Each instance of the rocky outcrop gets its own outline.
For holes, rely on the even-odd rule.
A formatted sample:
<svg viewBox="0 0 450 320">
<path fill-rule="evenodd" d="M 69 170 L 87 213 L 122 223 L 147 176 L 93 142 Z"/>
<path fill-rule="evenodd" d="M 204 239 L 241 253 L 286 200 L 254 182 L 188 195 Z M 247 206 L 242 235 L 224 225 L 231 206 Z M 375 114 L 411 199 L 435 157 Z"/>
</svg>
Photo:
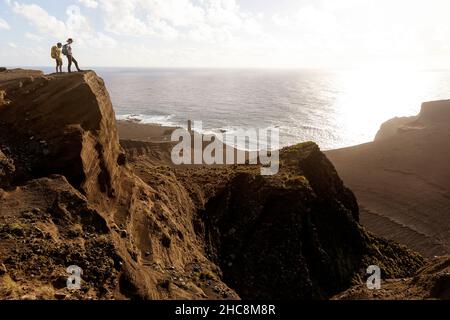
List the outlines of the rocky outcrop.
<svg viewBox="0 0 450 320">
<path fill-rule="evenodd" d="M 382 124 L 382 125 L 375 138 L 375 141 L 379 141 L 388 139 L 396 135 L 403 130 L 407 129 L 409 127 L 406 125 L 410 124 L 415 121 L 419 117 L 402 117 L 400 118 L 394 118 L 389 120 Z"/>
<path fill-rule="evenodd" d="M 409 276 L 423 263 L 422 258 L 402 247 L 368 234 L 359 224 L 359 209 L 352 192 L 345 187 L 332 165 L 315 144 L 309 143 L 282 150 L 280 175 L 262 178 L 258 166 L 172 167 L 159 152 L 167 152 L 167 146 L 154 150 L 150 145 L 128 144 L 134 151 L 125 156 L 117 136 L 114 113 L 104 82 L 93 72 L 48 76 L 18 71 L 0 79 L 0 91 L 4 91 L 4 102 L 0 107 L 0 169 L 0 237 L 2 241 L 0 260 L 6 271 L 0 278 L 0 296 L 11 298 L 33 297 L 37 298 L 94 299 L 116 298 L 151 299 L 235 299 L 239 298 L 314 299 L 328 298 L 362 279 L 369 264 L 378 264 L 386 277 Z M 72 292 L 65 288 L 66 267 L 76 265 L 83 269 L 83 290 Z"/>
<path fill-rule="evenodd" d="M 434 125 L 447 125 L 450 120 L 450 100 L 443 100 L 439 101 L 435 101 L 427 102 L 423 103 L 419 117 L 418 122 L 425 125 L 429 124 Z"/>
<path fill-rule="evenodd" d="M 450 100 L 442 100 L 440 101 L 436 101 L 426 102 L 422 104 L 421 110 L 418 116 L 397 118 L 392 119 L 384 123 L 381 127 L 376 136 L 375 141 L 378 141 L 388 139 L 402 133 L 432 127 L 446 126 L 450 121 Z"/>
<path fill-rule="evenodd" d="M 331 164 L 315 144 L 308 143 L 281 150 L 281 172 L 276 176 L 268 178 L 260 176 L 257 171 L 245 171 L 232 173 L 228 183 L 212 197 L 205 200 L 205 207 L 198 212 L 201 223 L 197 224 L 197 231 L 205 243 L 209 257 L 221 267 L 224 281 L 234 289 L 243 299 L 325 299 L 348 287 L 360 278 L 364 278 L 366 267 L 374 263 L 381 266 L 388 277 L 410 274 L 407 266 L 421 266 L 421 258 L 403 248 L 368 235 L 358 223 L 359 213 L 355 197 L 344 185 Z"/>
<path fill-rule="evenodd" d="M 164 155 L 153 158 L 153 152 L 137 152 L 134 144 L 128 144 L 130 160 L 135 172 L 147 183 L 160 190 L 165 190 L 160 185 L 168 171 L 172 171 L 195 205 L 194 225 L 196 233 L 205 248 L 208 259 L 218 265 L 223 273 L 223 281 L 237 292 L 242 299 L 321 299 L 329 297 L 364 278 L 367 266 L 375 264 L 382 268 L 384 277 L 411 276 L 423 260 L 417 255 L 400 246 L 369 234 L 358 224 L 359 210 L 353 193 L 345 187 L 330 162 L 313 142 L 282 149 L 280 174 L 270 177 L 260 177 L 259 168 L 250 166 L 228 167 L 184 167 L 170 168 L 166 166 L 155 165 Z"/>
<path fill-rule="evenodd" d="M 121 160 L 122 155 L 115 126 L 111 126 L 115 120 L 115 115 L 109 97 L 102 80 L 92 72 L 67 76 L 62 80 L 57 76 L 47 76 L 20 78 L 15 81 L 11 80 L 2 85 L 9 103 L 0 109 L 0 119 L 5 130 L 14 132 L 16 145 L 20 144 L 22 149 L 29 154 L 27 163 L 23 164 L 27 172 L 24 178 L 46 176 L 50 174 L 62 174 L 75 186 L 84 193 L 94 198 L 99 191 L 112 196 L 115 190 L 113 183 L 116 177 L 118 164 Z"/>
</svg>

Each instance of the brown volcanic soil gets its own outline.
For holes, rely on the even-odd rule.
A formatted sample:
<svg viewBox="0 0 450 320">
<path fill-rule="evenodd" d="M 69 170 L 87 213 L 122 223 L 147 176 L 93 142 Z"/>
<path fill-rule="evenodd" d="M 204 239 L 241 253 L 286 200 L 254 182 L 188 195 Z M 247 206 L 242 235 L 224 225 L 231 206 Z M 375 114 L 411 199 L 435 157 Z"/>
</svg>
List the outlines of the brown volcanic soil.
<svg viewBox="0 0 450 320">
<path fill-rule="evenodd" d="M 132 141 L 119 143 L 114 112 L 104 82 L 93 72 L 43 76 L 21 71 L 0 80 L 0 209 L 0 299 L 47 299 L 235 299 L 242 298 L 265 299 L 322 299 L 335 295 L 362 280 L 368 265 L 376 264 L 382 267 L 384 278 L 409 277 L 423 264 L 423 258 L 405 248 L 367 233 L 359 224 L 359 210 L 353 193 L 345 187 L 331 164 L 314 143 L 308 143 L 281 150 L 281 173 L 271 177 L 261 177 L 257 166 L 206 167 L 202 166 L 173 167 L 168 161 L 169 144 Z M 65 269 L 72 264 L 84 269 L 82 291 L 69 292 L 64 285 Z"/>
<path fill-rule="evenodd" d="M 450 253 L 450 101 L 425 103 L 418 117 L 394 119 L 383 125 L 375 142 L 345 149 L 326 152 L 345 182 L 355 193 L 361 208 L 361 222 L 370 230 L 379 235 L 406 245 L 429 257 Z"/>
<path fill-rule="evenodd" d="M 334 297 L 333 299 L 340 300 L 362 300 L 412 300 L 433 299 L 450 300 L 450 257 L 440 257 L 432 260 L 412 278 L 397 279 L 382 281 L 382 286 L 380 290 L 368 290 L 365 285 L 360 285 L 352 288 Z"/>
<path fill-rule="evenodd" d="M 170 141 L 171 135 L 173 131 L 178 128 L 172 127 L 167 127 L 158 125 L 150 124 L 143 124 L 138 122 L 125 120 L 118 120 L 117 123 L 117 127 L 119 134 L 120 138 L 124 140 L 133 140 L 151 142 L 165 142 Z"/>
</svg>

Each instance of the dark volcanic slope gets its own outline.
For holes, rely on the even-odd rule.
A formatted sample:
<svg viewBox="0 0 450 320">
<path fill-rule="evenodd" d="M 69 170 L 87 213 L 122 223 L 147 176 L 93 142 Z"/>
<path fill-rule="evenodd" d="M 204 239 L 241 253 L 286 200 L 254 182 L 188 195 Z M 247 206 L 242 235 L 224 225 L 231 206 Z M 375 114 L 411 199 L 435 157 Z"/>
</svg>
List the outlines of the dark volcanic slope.
<svg viewBox="0 0 450 320">
<path fill-rule="evenodd" d="M 245 166 L 219 167 L 174 167 L 162 165 L 167 157 L 159 153 L 167 151 L 167 144 L 158 149 L 152 144 L 129 143 L 126 156 L 119 142 L 113 108 L 103 81 L 93 72 L 46 76 L 22 72 L 0 73 L 0 298 L 133 299 L 202 299 L 273 298 L 298 299 L 327 298 L 348 288 L 364 276 L 367 265 L 378 264 L 387 278 L 411 276 L 424 262 L 421 257 L 393 243 L 368 234 L 358 223 L 359 213 L 355 197 L 343 184 L 332 165 L 315 144 L 309 143 L 282 150 L 280 175 L 262 178 L 257 167 Z M 83 285 L 80 291 L 70 292 L 65 288 L 66 268 L 75 264 L 83 269 Z"/>
<path fill-rule="evenodd" d="M 313 142 L 282 149 L 281 154 L 281 169 L 278 175 L 271 177 L 260 177 L 258 168 L 242 166 L 236 167 L 170 167 L 154 164 L 168 156 L 159 155 L 155 158 L 154 149 L 145 153 L 153 144 L 142 145 L 127 144 L 127 152 L 135 172 L 147 183 L 157 190 L 165 190 L 164 176 L 170 171 L 188 193 L 196 209 L 194 225 L 197 235 L 202 241 L 209 259 L 219 265 L 223 273 L 223 280 L 243 298 L 254 299 L 295 299 L 326 298 L 364 277 L 367 266 L 375 263 L 381 267 L 386 278 L 403 277 L 414 274 L 415 266 L 421 264 L 420 258 L 398 245 L 369 235 L 357 222 L 359 215 L 357 203 L 351 191 L 345 187 L 330 162 Z"/>
<path fill-rule="evenodd" d="M 346 149 L 332 151 L 325 153 L 332 161 L 345 182 L 355 193 L 361 207 L 361 222 L 370 230 L 384 237 L 395 240 L 419 251 L 423 254 L 429 256 L 446 254 L 450 253 L 450 101 L 424 103 L 421 113 L 418 117 L 394 119 L 383 125 L 375 142 Z"/>
<path fill-rule="evenodd" d="M 341 300 L 369 299 L 386 300 L 408 300 L 431 299 L 439 299 L 450 300 L 450 258 L 448 257 L 438 257 L 427 263 L 427 265 L 418 271 L 417 275 L 411 278 L 395 279 L 383 281 L 381 290 L 370 290 L 364 285 L 360 285 L 352 288 L 334 297 L 334 299 Z"/>
</svg>

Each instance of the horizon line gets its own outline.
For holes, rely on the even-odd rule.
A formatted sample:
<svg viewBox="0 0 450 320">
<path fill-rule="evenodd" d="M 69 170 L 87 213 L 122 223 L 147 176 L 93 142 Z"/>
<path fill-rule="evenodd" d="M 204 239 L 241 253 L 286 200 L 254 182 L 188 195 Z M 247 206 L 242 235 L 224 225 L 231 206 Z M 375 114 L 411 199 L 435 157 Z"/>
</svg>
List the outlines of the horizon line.
<svg viewBox="0 0 450 320">
<path fill-rule="evenodd" d="M 341 71 L 364 70 L 371 70 L 370 66 L 366 68 L 362 67 L 251 67 L 253 66 L 245 67 L 209 67 L 195 66 L 189 67 L 179 66 L 175 67 L 171 66 L 159 66 L 161 67 L 153 66 L 87 66 L 83 68 L 87 71 L 90 70 L 95 71 L 95 69 L 136 69 L 159 70 L 222 70 L 239 71 L 237 70 L 282 71 L 326 71 L 330 72 Z M 450 71 L 450 67 L 436 68 L 396 68 L 391 66 L 387 66 L 385 70 L 387 69 L 396 71 L 400 70 L 403 71 L 408 70 L 420 72 L 429 72 Z M 18 66 L 19 65 L 4 65 L 3 67 L 10 69 L 17 69 L 15 68 L 24 69 L 43 69 L 56 68 L 52 65 Z"/>
</svg>

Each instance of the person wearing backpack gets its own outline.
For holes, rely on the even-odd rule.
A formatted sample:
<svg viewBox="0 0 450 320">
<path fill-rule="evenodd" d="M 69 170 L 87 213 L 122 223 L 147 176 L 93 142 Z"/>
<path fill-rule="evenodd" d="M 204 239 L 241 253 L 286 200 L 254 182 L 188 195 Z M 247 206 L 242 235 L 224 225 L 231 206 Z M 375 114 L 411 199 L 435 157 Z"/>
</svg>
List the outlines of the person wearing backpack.
<svg viewBox="0 0 450 320">
<path fill-rule="evenodd" d="M 63 44 L 59 43 L 58 44 L 52 47 L 51 50 L 51 58 L 55 60 L 56 62 L 56 73 L 62 73 L 63 59 L 62 61 L 61 55 L 61 51 L 62 45 Z"/>
<path fill-rule="evenodd" d="M 67 41 L 67 43 L 63 46 L 62 53 L 67 57 L 68 61 L 68 72 L 71 73 L 71 69 L 72 63 L 74 63 L 78 72 L 79 72 L 83 71 L 79 68 L 77 60 L 73 57 L 71 44 L 73 43 L 73 39 L 71 38 L 70 37 Z"/>
</svg>

